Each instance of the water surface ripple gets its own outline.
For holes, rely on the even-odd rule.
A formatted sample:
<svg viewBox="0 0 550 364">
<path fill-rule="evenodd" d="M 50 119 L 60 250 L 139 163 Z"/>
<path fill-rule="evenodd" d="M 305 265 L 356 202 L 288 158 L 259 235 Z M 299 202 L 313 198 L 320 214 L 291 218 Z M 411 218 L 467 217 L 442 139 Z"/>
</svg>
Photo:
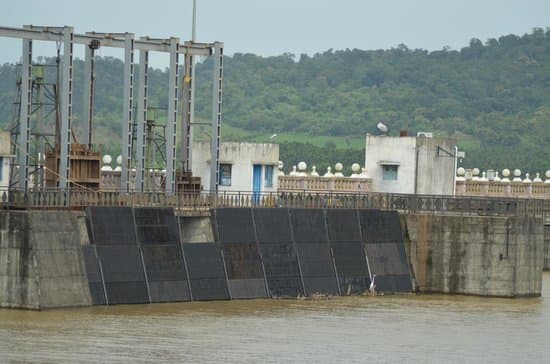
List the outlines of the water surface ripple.
<svg viewBox="0 0 550 364">
<path fill-rule="evenodd" d="M 259 300 L 138 305 L 51 310 L 40 312 L 1 309 L 0 314 L 0 362 L 202 362 L 255 362 L 278 363 L 282 362 L 349 363 L 487 363 L 550 362 L 550 273 L 543 273 L 543 298 L 507 299 L 439 295 L 418 295 L 367 297 L 340 297 L 325 301 Z"/>
</svg>

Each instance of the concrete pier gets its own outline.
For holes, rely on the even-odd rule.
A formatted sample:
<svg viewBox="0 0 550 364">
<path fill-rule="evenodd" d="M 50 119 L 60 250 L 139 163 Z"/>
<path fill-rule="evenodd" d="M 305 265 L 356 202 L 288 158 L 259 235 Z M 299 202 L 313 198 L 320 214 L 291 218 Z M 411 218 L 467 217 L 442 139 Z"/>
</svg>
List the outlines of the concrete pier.
<svg viewBox="0 0 550 364">
<path fill-rule="evenodd" d="M 31 211 L 27 212 L 7 211 L 0 211 L 0 307 L 7 307 L 37 309 L 59 307 L 90 306 L 91 300 L 80 244 L 81 236 L 77 222 L 77 216 L 69 211 Z"/>
<path fill-rule="evenodd" d="M 541 218 L 529 217 L 448 216 L 425 214 L 411 214 L 401 216 L 406 236 L 406 246 L 415 277 L 417 287 L 420 292 L 426 292 L 510 297 L 533 296 L 541 296 L 544 253 L 543 226 Z"/>
</svg>

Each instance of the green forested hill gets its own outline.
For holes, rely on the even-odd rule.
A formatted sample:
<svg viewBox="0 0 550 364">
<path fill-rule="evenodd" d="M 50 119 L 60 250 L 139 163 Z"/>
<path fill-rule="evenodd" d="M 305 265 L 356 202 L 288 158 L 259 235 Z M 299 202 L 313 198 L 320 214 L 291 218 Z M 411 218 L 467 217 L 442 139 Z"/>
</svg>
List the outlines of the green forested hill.
<svg viewBox="0 0 550 364">
<path fill-rule="evenodd" d="M 474 38 L 468 47 L 458 50 L 444 49 L 440 51 L 412 50 L 403 45 L 387 50 L 331 50 L 311 56 L 286 54 L 276 57 L 261 57 L 250 54 L 238 54 L 224 59 L 224 124 L 224 139 L 266 141 L 273 132 L 279 134 L 275 140 L 281 142 L 281 154 L 288 167 L 302 158 L 321 169 L 337 159 L 345 164 L 362 160 L 363 139 L 367 132 L 376 133 L 376 122 L 381 121 L 390 126 L 390 134 L 397 135 L 402 128 L 410 133 L 428 131 L 457 138 L 460 146 L 468 153 L 463 165 L 484 168 L 520 168 L 526 171 L 542 171 L 550 167 L 550 30 L 535 29 L 532 33 L 521 36 L 509 35 L 483 42 Z M 99 132 L 105 144 L 115 143 L 120 126 L 122 62 L 112 58 L 103 58 L 98 61 L 97 104 L 96 110 Z M 197 117 L 206 119 L 210 118 L 210 87 L 211 61 L 207 60 L 197 65 Z M 0 66 L 0 120 L 9 120 L 15 80 L 14 65 Z M 152 105 L 161 106 L 166 105 L 167 90 L 160 90 L 167 82 L 166 72 L 155 70 L 151 78 Z M 77 83 L 82 63 L 75 64 Z"/>
</svg>

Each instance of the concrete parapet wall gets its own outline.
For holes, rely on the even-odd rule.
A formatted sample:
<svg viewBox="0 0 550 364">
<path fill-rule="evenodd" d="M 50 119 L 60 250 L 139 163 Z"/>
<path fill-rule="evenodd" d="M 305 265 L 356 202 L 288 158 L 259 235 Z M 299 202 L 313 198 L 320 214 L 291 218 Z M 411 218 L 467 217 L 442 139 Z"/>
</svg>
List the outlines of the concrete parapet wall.
<svg viewBox="0 0 550 364">
<path fill-rule="evenodd" d="M 417 287 L 420 292 L 429 292 L 511 297 L 524 296 L 540 296 L 542 283 L 542 270 L 544 258 L 543 225 L 540 218 L 528 217 L 443 216 L 423 214 L 406 214 L 403 220 L 408 240 L 407 248 L 411 264 L 414 271 Z"/>
<path fill-rule="evenodd" d="M 7 307 L 38 309 L 57 307 L 85 306 L 92 305 L 80 246 L 80 235 L 76 216 L 72 213 L 67 211 L 59 212 L 46 212 L 42 211 L 20 212 L 0 212 L 0 306 Z"/>
</svg>

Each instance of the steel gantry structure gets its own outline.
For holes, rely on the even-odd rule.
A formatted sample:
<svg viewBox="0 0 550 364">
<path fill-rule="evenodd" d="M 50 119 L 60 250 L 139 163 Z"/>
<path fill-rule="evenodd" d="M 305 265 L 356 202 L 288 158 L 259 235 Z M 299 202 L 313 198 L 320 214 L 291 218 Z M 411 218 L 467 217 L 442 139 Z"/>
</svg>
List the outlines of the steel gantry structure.
<svg viewBox="0 0 550 364">
<path fill-rule="evenodd" d="M 122 114 L 121 175 L 121 192 L 131 191 L 130 171 L 132 164 L 132 140 L 135 139 L 135 162 L 136 174 L 134 191 L 144 192 L 145 168 L 145 132 L 148 92 L 148 66 L 149 52 L 159 52 L 168 53 L 170 57 L 169 72 L 168 113 L 166 125 L 166 175 L 165 192 L 171 194 L 176 192 L 176 134 L 179 111 L 182 115 L 181 134 L 181 174 L 191 171 L 192 128 L 194 109 L 193 77 L 194 56 L 214 56 L 212 100 L 212 121 L 210 180 L 211 192 L 216 192 L 218 186 L 220 133 L 222 114 L 223 42 L 199 43 L 192 41 L 180 43 L 179 38 L 157 39 L 142 37 L 138 39 L 131 33 L 104 33 L 88 32 L 84 34 L 76 34 L 73 27 L 67 26 L 59 27 L 26 25 L 22 28 L 0 27 L 0 37 L 21 39 L 23 44 L 20 111 L 18 121 L 17 162 L 19 167 L 17 188 L 25 190 L 29 188 L 30 125 L 32 105 L 32 44 L 34 40 L 56 42 L 59 48 L 62 43 L 60 98 L 60 133 L 58 137 L 60 158 L 58 188 L 70 189 L 70 171 L 71 135 L 73 108 L 73 45 L 85 45 L 83 119 L 85 123 L 84 136 L 90 148 L 93 140 L 93 103 L 94 51 L 100 47 L 124 48 L 123 106 Z M 139 74 L 136 87 L 134 85 L 134 51 L 139 51 Z M 183 77 L 179 77 L 179 55 L 185 56 Z"/>
</svg>

